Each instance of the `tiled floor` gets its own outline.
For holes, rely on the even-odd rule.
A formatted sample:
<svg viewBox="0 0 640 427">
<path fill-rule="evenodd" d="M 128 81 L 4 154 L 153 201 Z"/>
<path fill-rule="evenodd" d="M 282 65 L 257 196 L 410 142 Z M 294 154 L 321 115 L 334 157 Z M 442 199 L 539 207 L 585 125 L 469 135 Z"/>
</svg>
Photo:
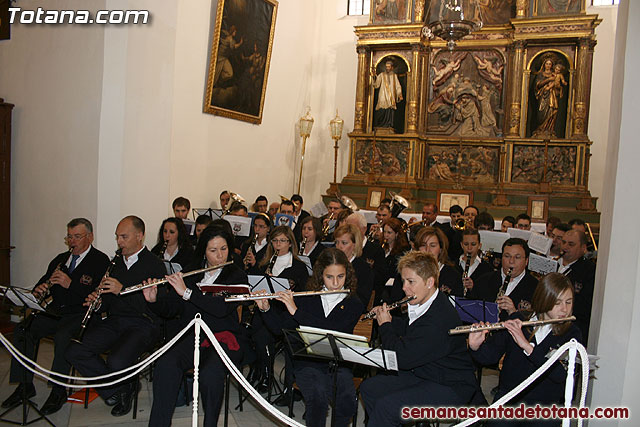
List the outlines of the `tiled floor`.
<svg viewBox="0 0 640 427">
<path fill-rule="evenodd" d="M 67 426 L 109 426 L 116 425 L 122 427 L 147 425 L 152 401 L 152 395 L 151 384 L 144 378 L 141 383 L 136 421 L 132 419 L 132 414 L 118 418 L 111 416 L 109 407 L 99 398 L 90 403 L 88 408 L 84 409 L 82 404 L 65 404 L 61 410 L 48 418 L 58 427 Z M 258 406 L 251 399 L 246 401 L 242 412 L 234 410 L 238 402 L 238 395 L 235 383 L 231 392 L 229 426 L 253 427 L 281 425 L 274 421 L 266 411 Z M 9 377 L 10 357 L 6 349 L 0 349 L 0 372 L 1 377 L 0 401 L 4 400 L 14 389 L 16 385 L 8 384 Z M 192 407 L 187 406 L 176 408 L 172 425 L 178 427 L 191 425 Z M 41 366 L 50 367 L 53 351 L 53 344 L 47 340 L 43 340 L 40 346 L 38 362 Z M 45 381 L 38 378 L 35 382 L 37 394 L 33 400 L 37 405 L 42 405 L 48 396 L 49 390 Z M 495 371 L 485 370 L 482 383 L 486 396 L 497 383 L 497 376 Z M 294 406 L 295 420 L 302 422 L 301 417 L 304 411 L 304 406 L 302 402 L 296 402 Z M 15 409 L 4 418 L 20 421 L 22 413 L 21 409 Z M 360 404 L 358 416 L 358 426 L 363 425 L 363 410 Z M 37 426 L 45 426 L 50 425 L 42 420 L 30 425 Z M 223 413 L 221 413 L 218 425 L 223 426 Z M 204 417 L 200 415 L 200 426 Z M 279 408 L 286 412 L 287 408 Z M 329 417 L 326 424 L 329 425 Z"/>
</svg>

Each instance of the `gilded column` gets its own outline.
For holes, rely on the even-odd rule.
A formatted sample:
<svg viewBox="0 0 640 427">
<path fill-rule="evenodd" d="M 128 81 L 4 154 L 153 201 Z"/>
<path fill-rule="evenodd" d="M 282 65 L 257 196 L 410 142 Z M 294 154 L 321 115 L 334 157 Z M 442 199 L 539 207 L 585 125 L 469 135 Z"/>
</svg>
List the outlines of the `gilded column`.
<svg viewBox="0 0 640 427">
<path fill-rule="evenodd" d="M 419 23 L 423 22 L 424 12 L 424 0 L 416 0 L 415 5 L 415 15 L 414 22 Z"/>
<path fill-rule="evenodd" d="M 417 133 L 418 101 L 418 82 L 419 74 L 418 70 L 420 65 L 419 61 L 420 45 L 416 45 L 412 45 L 412 68 L 410 76 L 407 99 L 408 112 L 407 117 L 407 127 L 406 131 L 409 133 Z"/>
<path fill-rule="evenodd" d="M 356 89 L 355 115 L 354 124 L 354 132 L 364 132 L 365 126 L 364 120 L 365 116 L 365 102 L 366 98 L 365 93 L 368 80 L 368 71 L 367 60 L 368 48 L 361 46 L 357 47 L 358 59 L 357 84 Z"/>
<path fill-rule="evenodd" d="M 574 91 L 575 95 L 573 109 L 573 124 L 572 133 L 574 137 L 578 137 L 586 135 L 587 110 L 587 101 L 588 81 L 590 76 L 589 55 L 590 39 L 586 37 L 579 39 L 576 62 Z"/>
<path fill-rule="evenodd" d="M 517 10 L 516 14 L 516 18 L 522 18 L 526 17 L 526 13 L 527 5 L 528 0 L 517 0 L 516 5 L 516 10 Z"/>
<path fill-rule="evenodd" d="M 521 96 L 522 88 L 523 66 L 523 61 L 524 41 L 516 40 L 512 46 L 513 51 L 512 60 L 512 65 L 511 69 L 512 73 L 510 77 L 512 90 L 510 96 L 511 104 L 509 108 L 509 116 L 507 136 L 519 136 L 520 132 L 521 104 L 522 100 Z"/>
</svg>

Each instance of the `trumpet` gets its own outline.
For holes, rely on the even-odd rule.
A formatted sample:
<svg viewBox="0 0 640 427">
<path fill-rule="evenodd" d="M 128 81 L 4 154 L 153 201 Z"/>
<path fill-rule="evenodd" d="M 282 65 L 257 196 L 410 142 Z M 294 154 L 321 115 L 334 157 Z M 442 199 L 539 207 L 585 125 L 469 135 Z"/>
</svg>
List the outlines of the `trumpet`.
<svg viewBox="0 0 640 427">
<path fill-rule="evenodd" d="M 465 266 L 462 278 L 463 280 L 469 277 L 469 271 L 471 263 L 471 254 L 469 251 L 466 255 Z M 468 290 L 465 286 L 463 292 L 463 297 L 466 297 Z"/>
<path fill-rule="evenodd" d="M 461 219 L 456 220 L 455 224 L 453 224 L 453 228 L 456 230 L 460 231 L 464 231 L 466 229 L 472 229 L 473 227 L 472 223 L 467 221 L 463 218 L 459 218 Z"/>
<path fill-rule="evenodd" d="M 509 268 L 505 276 L 505 279 L 497 294 L 496 301 L 496 303 L 498 299 L 502 297 L 506 294 L 506 290 L 510 281 L 511 281 L 511 277 L 513 269 L 513 267 L 509 267 Z"/>
<path fill-rule="evenodd" d="M 498 322 L 496 323 L 490 324 L 483 326 L 466 325 L 457 327 L 449 330 L 449 335 L 465 334 L 470 333 L 488 330 L 496 330 L 505 329 L 504 322 Z M 575 316 L 571 316 L 562 318 L 542 320 L 528 321 L 522 321 L 522 326 L 540 326 L 548 324 L 564 323 L 576 320 Z"/>
<path fill-rule="evenodd" d="M 376 241 L 375 236 L 376 233 L 378 229 L 381 229 L 383 221 L 381 220 L 380 220 L 377 225 L 372 225 L 370 228 L 370 230 L 367 236 L 367 240 L 370 242 L 372 242 Z"/>
<path fill-rule="evenodd" d="M 90 304 L 81 322 L 81 328 L 77 339 L 73 339 L 75 342 L 82 343 L 82 339 L 87 326 L 92 316 L 93 312 L 97 311 L 100 306 L 102 302 L 101 296 L 102 292 L 102 288 L 99 288 L 97 292 L 97 296 Z M 116 263 L 118 258 L 122 257 L 122 248 L 119 248 L 116 252 L 109 265 L 102 279 L 108 278 Z"/>
<path fill-rule="evenodd" d="M 415 294 L 414 296 L 410 296 L 389 305 L 388 306 L 388 310 L 392 310 L 403 305 L 416 298 Z M 370 311 L 370 312 L 362 316 L 361 321 L 371 319 L 375 319 L 376 315 L 374 311 Z"/>
<path fill-rule="evenodd" d="M 126 288 L 121 291 L 119 295 L 125 295 L 141 290 L 151 287 L 167 283 L 169 279 L 163 279 L 150 283 L 143 283 L 131 286 Z M 217 269 L 222 268 L 233 263 L 233 261 L 227 261 L 227 262 L 204 268 L 183 273 L 182 277 L 186 277 Z"/>
<path fill-rule="evenodd" d="M 56 272 L 62 270 L 72 253 L 74 247 L 70 247 L 66 258 L 64 262 L 60 262 L 56 267 L 49 278 L 45 281 L 46 289 L 37 297 L 36 301 L 42 308 L 46 310 L 49 305 L 52 301 L 52 297 L 50 291 L 53 284 L 51 282 L 51 276 Z"/>
<path fill-rule="evenodd" d="M 266 294 L 256 295 L 246 294 L 242 294 L 230 296 L 225 298 L 225 302 L 232 302 L 251 301 L 267 299 L 273 299 L 278 298 L 278 293 L 268 293 Z M 294 297 L 305 296 L 324 295 L 335 294 L 347 294 L 351 292 L 345 288 L 341 290 L 337 290 L 309 291 L 293 292 L 292 294 Z"/>
<path fill-rule="evenodd" d="M 322 230 L 322 234 L 326 236 L 331 226 L 330 222 L 334 219 L 334 212 L 331 212 L 329 216 L 325 225 L 324 225 Z"/>
</svg>

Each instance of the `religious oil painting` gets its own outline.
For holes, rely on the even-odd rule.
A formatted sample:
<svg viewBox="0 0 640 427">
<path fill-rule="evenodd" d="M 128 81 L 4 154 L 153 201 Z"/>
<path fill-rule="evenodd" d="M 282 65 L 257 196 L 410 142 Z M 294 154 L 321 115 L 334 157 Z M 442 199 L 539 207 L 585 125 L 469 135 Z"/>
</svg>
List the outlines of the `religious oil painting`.
<svg viewBox="0 0 640 427">
<path fill-rule="evenodd" d="M 377 24 L 398 23 L 409 22 L 411 9 L 411 0 L 371 0 L 371 22 Z"/>
<path fill-rule="evenodd" d="M 583 8 L 582 3 L 586 0 L 537 0 L 536 10 L 538 16 L 560 15 L 573 14 L 579 13 Z"/>
<path fill-rule="evenodd" d="M 274 34 L 278 2 L 274 0 L 218 0 L 217 10 L 210 59 L 204 108 L 204 112 L 257 124 L 261 124 Z"/>
<path fill-rule="evenodd" d="M 371 141 L 357 141 L 356 148 L 355 160 L 356 158 L 355 171 L 358 174 L 367 174 L 369 173 L 387 176 L 404 176 L 407 170 L 407 161 L 410 148 L 408 142 L 386 141 L 379 141 L 375 143 Z"/>
<path fill-rule="evenodd" d="M 545 149 L 545 146 L 536 146 L 516 145 L 513 150 L 511 181 L 519 183 L 540 183 L 544 182 L 557 185 L 573 185 L 575 180 L 576 166 L 576 151 L 575 147 L 567 146 L 551 146 Z"/>
<path fill-rule="evenodd" d="M 568 98 L 570 91 L 569 82 L 570 66 L 565 56 L 554 51 L 541 53 L 535 57 L 531 64 L 531 69 L 528 98 L 527 137 L 540 138 L 564 138 L 566 131 L 568 104 Z"/>
<path fill-rule="evenodd" d="M 432 145 L 429 149 L 427 160 L 428 179 L 436 181 L 461 181 L 486 184 L 497 182 L 499 166 L 499 147 L 472 146 L 436 146 Z"/>
<path fill-rule="evenodd" d="M 501 25 L 508 24 L 511 18 L 516 17 L 516 0 L 463 0 L 459 3 L 464 7 L 465 15 L 465 19 L 467 16 L 473 21 L 480 21 L 485 25 Z M 441 0 L 426 0 L 426 11 L 425 15 L 430 22 L 447 19 L 447 15 L 446 10 L 443 10 L 444 2 Z"/>
<path fill-rule="evenodd" d="M 480 137 L 499 137 L 503 134 L 502 130 L 504 121 L 503 94 L 505 66 L 505 61 L 502 51 L 492 50 L 467 51 L 459 50 L 441 50 L 434 55 L 429 74 L 429 102 L 427 108 L 427 133 L 449 136 Z"/>
<path fill-rule="evenodd" d="M 408 67 L 406 63 L 400 56 L 394 55 L 388 55 L 380 59 L 377 65 L 372 71 L 372 81 L 374 113 L 373 111 L 374 128 L 378 133 L 397 134 L 404 133 L 405 123 L 406 99 L 407 87 Z"/>
</svg>

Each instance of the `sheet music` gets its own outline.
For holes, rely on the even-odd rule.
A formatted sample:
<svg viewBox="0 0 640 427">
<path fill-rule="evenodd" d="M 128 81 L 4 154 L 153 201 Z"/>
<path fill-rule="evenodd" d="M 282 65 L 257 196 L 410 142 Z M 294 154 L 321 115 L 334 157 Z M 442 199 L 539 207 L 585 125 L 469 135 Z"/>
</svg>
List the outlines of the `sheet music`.
<svg viewBox="0 0 640 427">
<path fill-rule="evenodd" d="M 194 235 L 195 231 L 195 221 L 193 221 L 185 219 L 184 221 L 183 219 L 183 223 L 186 229 L 188 235 Z"/>
<path fill-rule="evenodd" d="M 231 226 L 234 236 L 248 237 L 251 233 L 251 223 L 252 221 L 250 217 L 239 216 L 233 215 L 227 215 L 223 218 L 232 225 Z"/>
<path fill-rule="evenodd" d="M 558 268 L 558 261 L 533 253 L 531 253 L 529 258 L 529 262 L 528 266 L 529 270 L 539 273 L 543 275 L 552 272 L 557 272 Z"/>
<path fill-rule="evenodd" d="M 531 231 L 518 229 L 516 228 L 508 228 L 507 233 L 513 238 L 520 238 L 526 241 L 528 241 L 531 235 Z"/>
<path fill-rule="evenodd" d="M 11 302 L 17 306 L 21 307 L 25 305 L 29 308 L 34 310 L 41 311 L 45 311 L 38 303 L 35 296 L 30 291 L 26 291 L 14 288 L 7 288 L 5 292 L 5 296 L 9 298 Z"/>
<path fill-rule="evenodd" d="M 295 219 L 292 215 L 288 215 L 280 213 L 276 214 L 275 217 L 274 226 L 287 226 L 292 229 L 295 227 Z"/>
<path fill-rule="evenodd" d="M 479 230 L 480 239 L 482 246 L 482 251 L 490 251 L 500 253 L 502 252 L 502 246 L 506 240 L 510 238 L 510 235 L 507 233 L 492 231 L 484 230 Z"/>
<path fill-rule="evenodd" d="M 267 293 L 272 293 L 266 276 L 260 275 L 248 275 L 248 280 L 251 292 L 256 292 L 264 289 Z M 270 280 L 275 292 L 282 291 L 290 289 L 290 285 L 288 279 L 282 278 L 273 277 L 269 277 L 269 281 Z"/>
<path fill-rule="evenodd" d="M 377 224 L 378 222 L 375 215 L 376 215 L 376 211 L 362 210 L 362 209 L 358 211 L 364 216 L 367 221 L 368 224 Z"/>
<path fill-rule="evenodd" d="M 422 214 L 420 213 L 402 213 L 398 215 L 399 220 L 400 219 L 401 219 L 405 220 L 409 225 L 411 217 L 412 218 L 416 218 L 414 219 L 418 222 L 422 220 Z"/>
<path fill-rule="evenodd" d="M 326 207 L 324 203 L 320 202 L 311 207 L 309 211 L 312 216 L 319 218 L 324 215 L 328 213 L 327 207 Z"/>
<path fill-rule="evenodd" d="M 373 350 L 360 347 L 339 347 L 341 357 L 346 361 L 374 367 L 386 366 L 388 370 L 398 371 L 398 366 L 396 354 L 395 352 L 390 350 L 374 349 Z"/>
<path fill-rule="evenodd" d="M 298 255 L 298 258 L 304 263 L 307 268 L 307 272 L 310 277 L 313 273 L 310 257 L 303 255 Z"/>
<path fill-rule="evenodd" d="M 364 336 L 345 333 L 343 332 L 313 327 L 301 325 L 296 329 L 300 332 L 303 332 L 319 334 L 325 335 L 330 334 L 338 338 L 355 341 L 362 342 L 368 347 L 368 338 Z"/>
<path fill-rule="evenodd" d="M 182 267 L 180 264 L 171 262 L 164 260 L 164 265 L 168 275 L 173 274 L 182 271 Z"/>
<path fill-rule="evenodd" d="M 529 248 L 534 251 L 538 252 L 544 255 L 548 255 L 548 254 L 553 242 L 553 239 L 534 232 L 532 232 L 529 239 L 528 244 Z"/>
</svg>

